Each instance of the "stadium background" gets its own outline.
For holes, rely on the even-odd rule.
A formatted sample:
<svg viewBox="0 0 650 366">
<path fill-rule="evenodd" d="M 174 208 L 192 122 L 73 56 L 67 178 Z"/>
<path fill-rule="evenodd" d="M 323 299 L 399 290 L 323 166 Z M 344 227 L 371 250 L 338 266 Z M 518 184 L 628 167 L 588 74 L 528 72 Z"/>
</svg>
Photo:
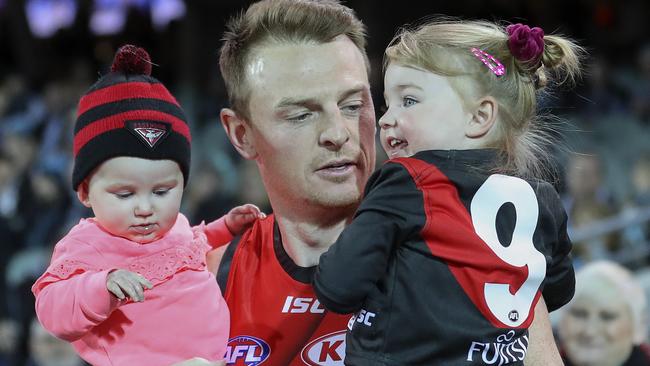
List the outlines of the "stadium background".
<svg viewBox="0 0 650 366">
<path fill-rule="evenodd" d="M 109 66 L 116 48 L 127 42 L 146 47 L 156 65 L 151 73 L 173 91 L 188 114 L 194 138 L 192 175 L 181 208 L 193 223 L 218 217 L 234 205 L 251 201 L 270 211 L 254 165 L 239 158 L 226 139 L 218 122 L 218 112 L 227 102 L 217 63 L 220 38 L 226 19 L 242 9 L 251 1 L 195 0 L 0 0 L 0 365 L 75 366 L 77 361 L 33 324 L 33 297 L 28 289 L 47 264 L 53 245 L 69 228 L 90 212 L 79 204 L 69 185 L 72 128 L 77 99 Z M 383 105 L 381 66 L 383 49 L 401 24 L 412 23 L 427 15 L 436 14 L 524 23 L 569 36 L 587 48 L 589 56 L 585 61 L 585 75 L 575 90 L 557 90 L 555 96 L 543 99 L 542 111 L 561 116 L 568 149 L 554 149 L 560 173 L 556 185 L 570 214 L 570 232 L 575 243 L 576 268 L 596 259 L 614 260 L 635 271 L 642 283 L 649 289 L 650 155 L 650 26 L 650 2 L 643 0 L 618 1 L 612 0 L 543 1 L 465 0 L 429 2 L 417 5 L 409 1 L 391 1 L 345 0 L 368 26 L 373 92 L 376 107 Z M 45 353 L 48 363 L 29 355 Z M 378 164 L 386 158 L 380 150 Z"/>
</svg>

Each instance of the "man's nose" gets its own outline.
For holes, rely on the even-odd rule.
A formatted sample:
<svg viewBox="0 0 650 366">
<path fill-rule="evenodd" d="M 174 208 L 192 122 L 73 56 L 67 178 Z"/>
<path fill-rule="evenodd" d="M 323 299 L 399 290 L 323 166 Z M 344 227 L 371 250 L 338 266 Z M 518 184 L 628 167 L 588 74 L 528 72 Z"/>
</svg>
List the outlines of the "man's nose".
<svg viewBox="0 0 650 366">
<path fill-rule="evenodd" d="M 337 110 L 338 111 L 332 113 L 327 116 L 326 126 L 320 136 L 320 144 L 329 148 L 337 149 L 344 145 L 350 138 L 349 124 L 350 122 L 345 119 L 341 112 Z"/>
</svg>

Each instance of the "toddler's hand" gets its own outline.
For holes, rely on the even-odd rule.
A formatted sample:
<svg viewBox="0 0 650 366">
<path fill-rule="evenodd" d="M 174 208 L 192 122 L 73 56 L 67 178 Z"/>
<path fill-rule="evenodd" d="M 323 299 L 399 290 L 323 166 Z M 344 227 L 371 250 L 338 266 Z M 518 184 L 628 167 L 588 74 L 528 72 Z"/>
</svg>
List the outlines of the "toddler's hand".
<svg viewBox="0 0 650 366">
<path fill-rule="evenodd" d="M 127 298 L 127 297 L 136 302 L 140 302 L 144 301 L 144 289 L 150 289 L 154 286 L 149 281 L 139 274 L 128 270 L 118 269 L 108 274 L 106 284 L 107 290 L 117 297 L 118 299 L 123 300 Z"/>
<path fill-rule="evenodd" d="M 240 234 L 252 224 L 257 218 L 262 219 L 267 216 L 256 206 L 252 204 L 246 204 L 244 205 L 235 207 L 226 214 L 225 223 L 231 234 L 236 235 Z"/>
</svg>

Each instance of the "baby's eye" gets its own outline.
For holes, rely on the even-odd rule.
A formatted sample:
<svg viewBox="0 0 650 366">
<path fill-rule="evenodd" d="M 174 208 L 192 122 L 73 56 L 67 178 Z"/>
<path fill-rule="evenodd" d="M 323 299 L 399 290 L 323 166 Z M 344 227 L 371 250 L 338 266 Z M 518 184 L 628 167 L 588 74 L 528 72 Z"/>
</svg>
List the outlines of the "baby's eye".
<svg viewBox="0 0 650 366">
<path fill-rule="evenodd" d="M 125 199 L 133 195 L 133 193 L 131 192 L 115 192 L 114 195 L 120 199 Z"/>
<path fill-rule="evenodd" d="M 158 196 L 163 196 L 168 193 L 170 189 L 166 188 L 164 189 L 160 189 L 154 190 L 154 192 L 153 193 Z"/>
</svg>

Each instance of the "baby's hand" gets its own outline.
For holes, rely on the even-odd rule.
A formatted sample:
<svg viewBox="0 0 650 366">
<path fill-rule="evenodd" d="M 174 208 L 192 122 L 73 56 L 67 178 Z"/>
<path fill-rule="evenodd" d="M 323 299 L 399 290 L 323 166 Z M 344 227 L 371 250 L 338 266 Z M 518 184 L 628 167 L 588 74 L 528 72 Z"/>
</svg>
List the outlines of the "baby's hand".
<svg viewBox="0 0 650 366">
<path fill-rule="evenodd" d="M 253 223 L 257 218 L 262 219 L 267 216 L 256 206 L 252 204 L 247 204 L 235 207 L 226 214 L 225 223 L 232 235 L 239 235 Z"/>
<path fill-rule="evenodd" d="M 108 274 L 106 284 L 107 290 L 121 300 L 125 300 L 127 297 L 136 302 L 140 302 L 144 301 L 144 289 L 150 289 L 154 286 L 149 281 L 139 274 L 128 270 L 118 269 Z"/>
</svg>

